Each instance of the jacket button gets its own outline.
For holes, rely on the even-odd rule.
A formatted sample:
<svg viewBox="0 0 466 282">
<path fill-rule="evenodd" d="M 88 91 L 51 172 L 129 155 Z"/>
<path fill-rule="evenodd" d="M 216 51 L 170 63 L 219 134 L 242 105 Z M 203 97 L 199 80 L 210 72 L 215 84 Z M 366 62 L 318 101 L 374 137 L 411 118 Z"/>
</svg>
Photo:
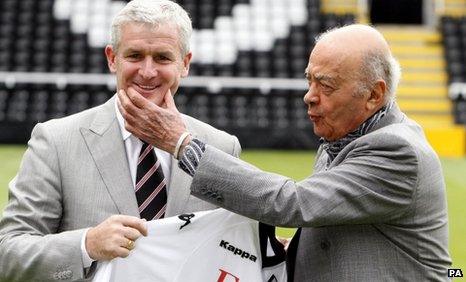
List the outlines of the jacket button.
<svg viewBox="0 0 466 282">
<path fill-rule="evenodd" d="M 66 280 L 67 279 L 73 278 L 72 277 L 72 271 L 70 270 L 68 270 L 64 272 Z"/>
</svg>

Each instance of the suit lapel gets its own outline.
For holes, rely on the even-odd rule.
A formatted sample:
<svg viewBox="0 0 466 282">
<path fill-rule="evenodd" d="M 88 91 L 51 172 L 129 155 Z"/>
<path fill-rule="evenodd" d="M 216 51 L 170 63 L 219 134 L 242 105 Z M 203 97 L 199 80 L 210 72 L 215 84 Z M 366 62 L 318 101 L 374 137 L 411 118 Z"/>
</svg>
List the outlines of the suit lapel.
<svg viewBox="0 0 466 282">
<path fill-rule="evenodd" d="M 139 216 L 137 204 L 129 170 L 125 147 L 115 113 L 115 96 L 102 106 L 102 110 L 98 113 L 89 128 L 81 128 L 81 133 L 93 158 L 107 189 L 117 208 L 120 213 L 128 215 Z"/>
<path fill-rule="evenodd" d="M 180 213 L 180 211 L 184 211 L 189 199 L 190 195 L 190 188 L 192 181 L 192 177 L 178 167 L 178 160 L 172 157 L 171 168 L 170 183 L 170 187 L 168 190 L 167 206 L 166 215 L 171 216 Z M 189 119 L 184 118 L 187 128 L 187 130 L 192 133 L 194 138 L 199 138 L 199 133 L 194 131 L 190 124 Z"/>
</svg>

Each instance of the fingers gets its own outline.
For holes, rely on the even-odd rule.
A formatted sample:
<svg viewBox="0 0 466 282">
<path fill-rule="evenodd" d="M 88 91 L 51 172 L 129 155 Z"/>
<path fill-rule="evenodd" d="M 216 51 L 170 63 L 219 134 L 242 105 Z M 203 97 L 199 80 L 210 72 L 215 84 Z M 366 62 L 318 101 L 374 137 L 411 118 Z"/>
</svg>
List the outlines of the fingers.
<svg viewBox="0 0 466 282">
<path fill-rule="evenodd" d="M 118 91 L 118 107 L 125 121 L 125 129 L 132 134 L 142 140 L 153 145 L 158 148 L 167 152 L 173 153 L 179 137 L 182 133 L 186 131 L 186 127 L 182 118 L 175 105 L 170 88 L 165 92 L 162 103 L 163 107 L 158 106 L 136 92 L 133 88 L 129 87 L 127 91 L 121 90 Z M 144 228 L 137 226 L 133 227 L 141 231 L 141 235 L 145 233 Z"/>
<path fill-rule="evenodd" d="M 113 258 L 119 257 L 124 258 L 128 257 L 130 253 L 130 250 L 127 249 L 123 247 L 121 247 L 116 251 L 115 252 L 115 256 Z"/>
<path fill-rule="evenodd" d="M 139 137 L 138 132 L 135 132 L 135 126 L 139 123 L 145 119 L 141 115 L 141 109 L 137 108 L 129 98 L 127 94 L 124 90 L 119 90 L 118 93 L 117 105 L 119 110 L 125 121 L 125 129 Z M 146 128 L 146 125 L 142 125 L 142 128 Z"/>
<path fill-rule="evenodd" d="M 135 243 L 136 242 L 130 239 L 128 239 L 125 247 L 126 249 L 130 250 L 134 249 Z"/>
<path fill-rule="evenodd" d="M 134 115 L 138 110 L 139 109 L 133 102 L 130 98 L 128 92 L 126 92 L 122 89 L 118 91 L 118 99 L 117 104 L 119 108 L 120 111 L 124 117 L 129 115 L 128 114 Z"/>
<path fill-rule="evenodd" d="M 170 89 L 168 89 L 164 96 L 164 103 L 167 109 L 173 109 L 177 110 L 174 100 L 173 96 Z"/>
<path fill-rule="evenodd" d="M 129 240 L 136 241 L 139 237 L 144 236 L 139 230 L 129 227 L 124 227 L 124 229 L 122 229 L 122 233 L 123 237 Z M 124 246 L 123 244 L 122 246 Z"/>
<path fill-rule="evenodd" d="M 128 87 L 127 91 L 125 93 L 124 89 L 123 91 L 131 102 L 132 104 L 138 108 L 141 108 L 145 106 L 145 102 L 147 102 L 147 100 L 135 90 L 131 87 Z M 120 91 L 122 91 L 121 89 Z"/>
<path fill-rule="evenodd" d="M 85 241 L 86 249 L 90 257 L 95 260 L 109 260 L 118 257 L 124 257 L 128 256 L 130 250 L 134 249 L 136 240 L 142 236 L 140 235 L 146 236 L 147 234 L 146 221 L 136 217 L 121 215 L 115 215 L 110 217 L 95 227 L 88 230 Z"/>
<path fill-rule="evenodd" d="M 147 236 L 147 228 L 145 219 L 141 219 L 136 217 L 128 216 L 121 215 L 122 224 L 127 227 L 129 227 L 133 230 L 137 230 L 139 233 L 140 234 L 144 236 Z"/>
<path fill-rule="evenodd" d="M 126 92 L 124 91 L 123 91 L 134 106 L 140 109 L 146 108 L 150 108 L 156 105 L 148 99 L 147 99 L 136 91 L 133 87 L 128 87 Z"/>
</svg>

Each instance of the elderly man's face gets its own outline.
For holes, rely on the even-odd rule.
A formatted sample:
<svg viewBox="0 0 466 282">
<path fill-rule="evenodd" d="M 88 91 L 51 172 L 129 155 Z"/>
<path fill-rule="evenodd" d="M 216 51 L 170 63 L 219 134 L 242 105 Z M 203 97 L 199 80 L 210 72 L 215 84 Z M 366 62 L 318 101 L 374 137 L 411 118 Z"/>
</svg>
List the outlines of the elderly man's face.
<svg viewBox="0 0 466 282">
<path fill-rule="evenodd" d="M 354 130 L 367 119 L 370 115 L 366 106 L 367 97 L 368 93 L 359 93 L 358 76 L 358 72 L 360 68 L 360 62 L 357 56 L 346 55 L 341 50 L 318 43 L 311 54 L 308 65 L 306 69 L 306 74 L 309 84 L 309 89 L 304 98 L 305 103 L 308 105 L 308 115 L 313 124 L 315 134 L 329 141 L 334 141 L 343 137 Z"/>
<path fill-rule="evenodd" d="M 177 29 L 169 25 L 163 25 L 156 27 L 151 26 L 147 24 L 134 23 L 130 23 L 122 26 L 120 41 L 117 51 L 112 45 L 107 46 L 105 50 L 110 71 L 116 73 L 118 90 L 122 89 L 126 90 L 130 87 L 134 88 L 137 92 L 157 105 L 161 105 L 165 93 L 170 89 L 173 94 L 177 91 L 181 77 L 187 76 L 191 57 L 191 53 L 182 57 L 179 45 L 179 38 Z"/>
</svg>

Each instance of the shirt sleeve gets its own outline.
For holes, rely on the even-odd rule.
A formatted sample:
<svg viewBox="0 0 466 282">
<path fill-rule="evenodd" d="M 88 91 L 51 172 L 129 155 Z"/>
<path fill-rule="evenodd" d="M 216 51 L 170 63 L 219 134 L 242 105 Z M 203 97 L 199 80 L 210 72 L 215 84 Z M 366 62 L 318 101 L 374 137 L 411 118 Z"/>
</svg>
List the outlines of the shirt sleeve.
<svg viewBox="0 0 466 282">
<path fill-rule="evenodd" d="M 184 171 L 190 175 L 194 176 L 200 161 L 205 151 L 205 144 L 201 141 L 195 138 L 190 141 L 190 142 L 186 147 L 179 162 L 179 167 Z"/>
<path fill-rule="evenodd" d="M 88 228 L 84 233 L 81 240 L 81 245 L 82 259 L 84 268 L 89 268 L 94 260 L 91 259 L 86 249 L 85 244 L 85 240 L 87 233 L 89 230 Z"/>
</svg>

